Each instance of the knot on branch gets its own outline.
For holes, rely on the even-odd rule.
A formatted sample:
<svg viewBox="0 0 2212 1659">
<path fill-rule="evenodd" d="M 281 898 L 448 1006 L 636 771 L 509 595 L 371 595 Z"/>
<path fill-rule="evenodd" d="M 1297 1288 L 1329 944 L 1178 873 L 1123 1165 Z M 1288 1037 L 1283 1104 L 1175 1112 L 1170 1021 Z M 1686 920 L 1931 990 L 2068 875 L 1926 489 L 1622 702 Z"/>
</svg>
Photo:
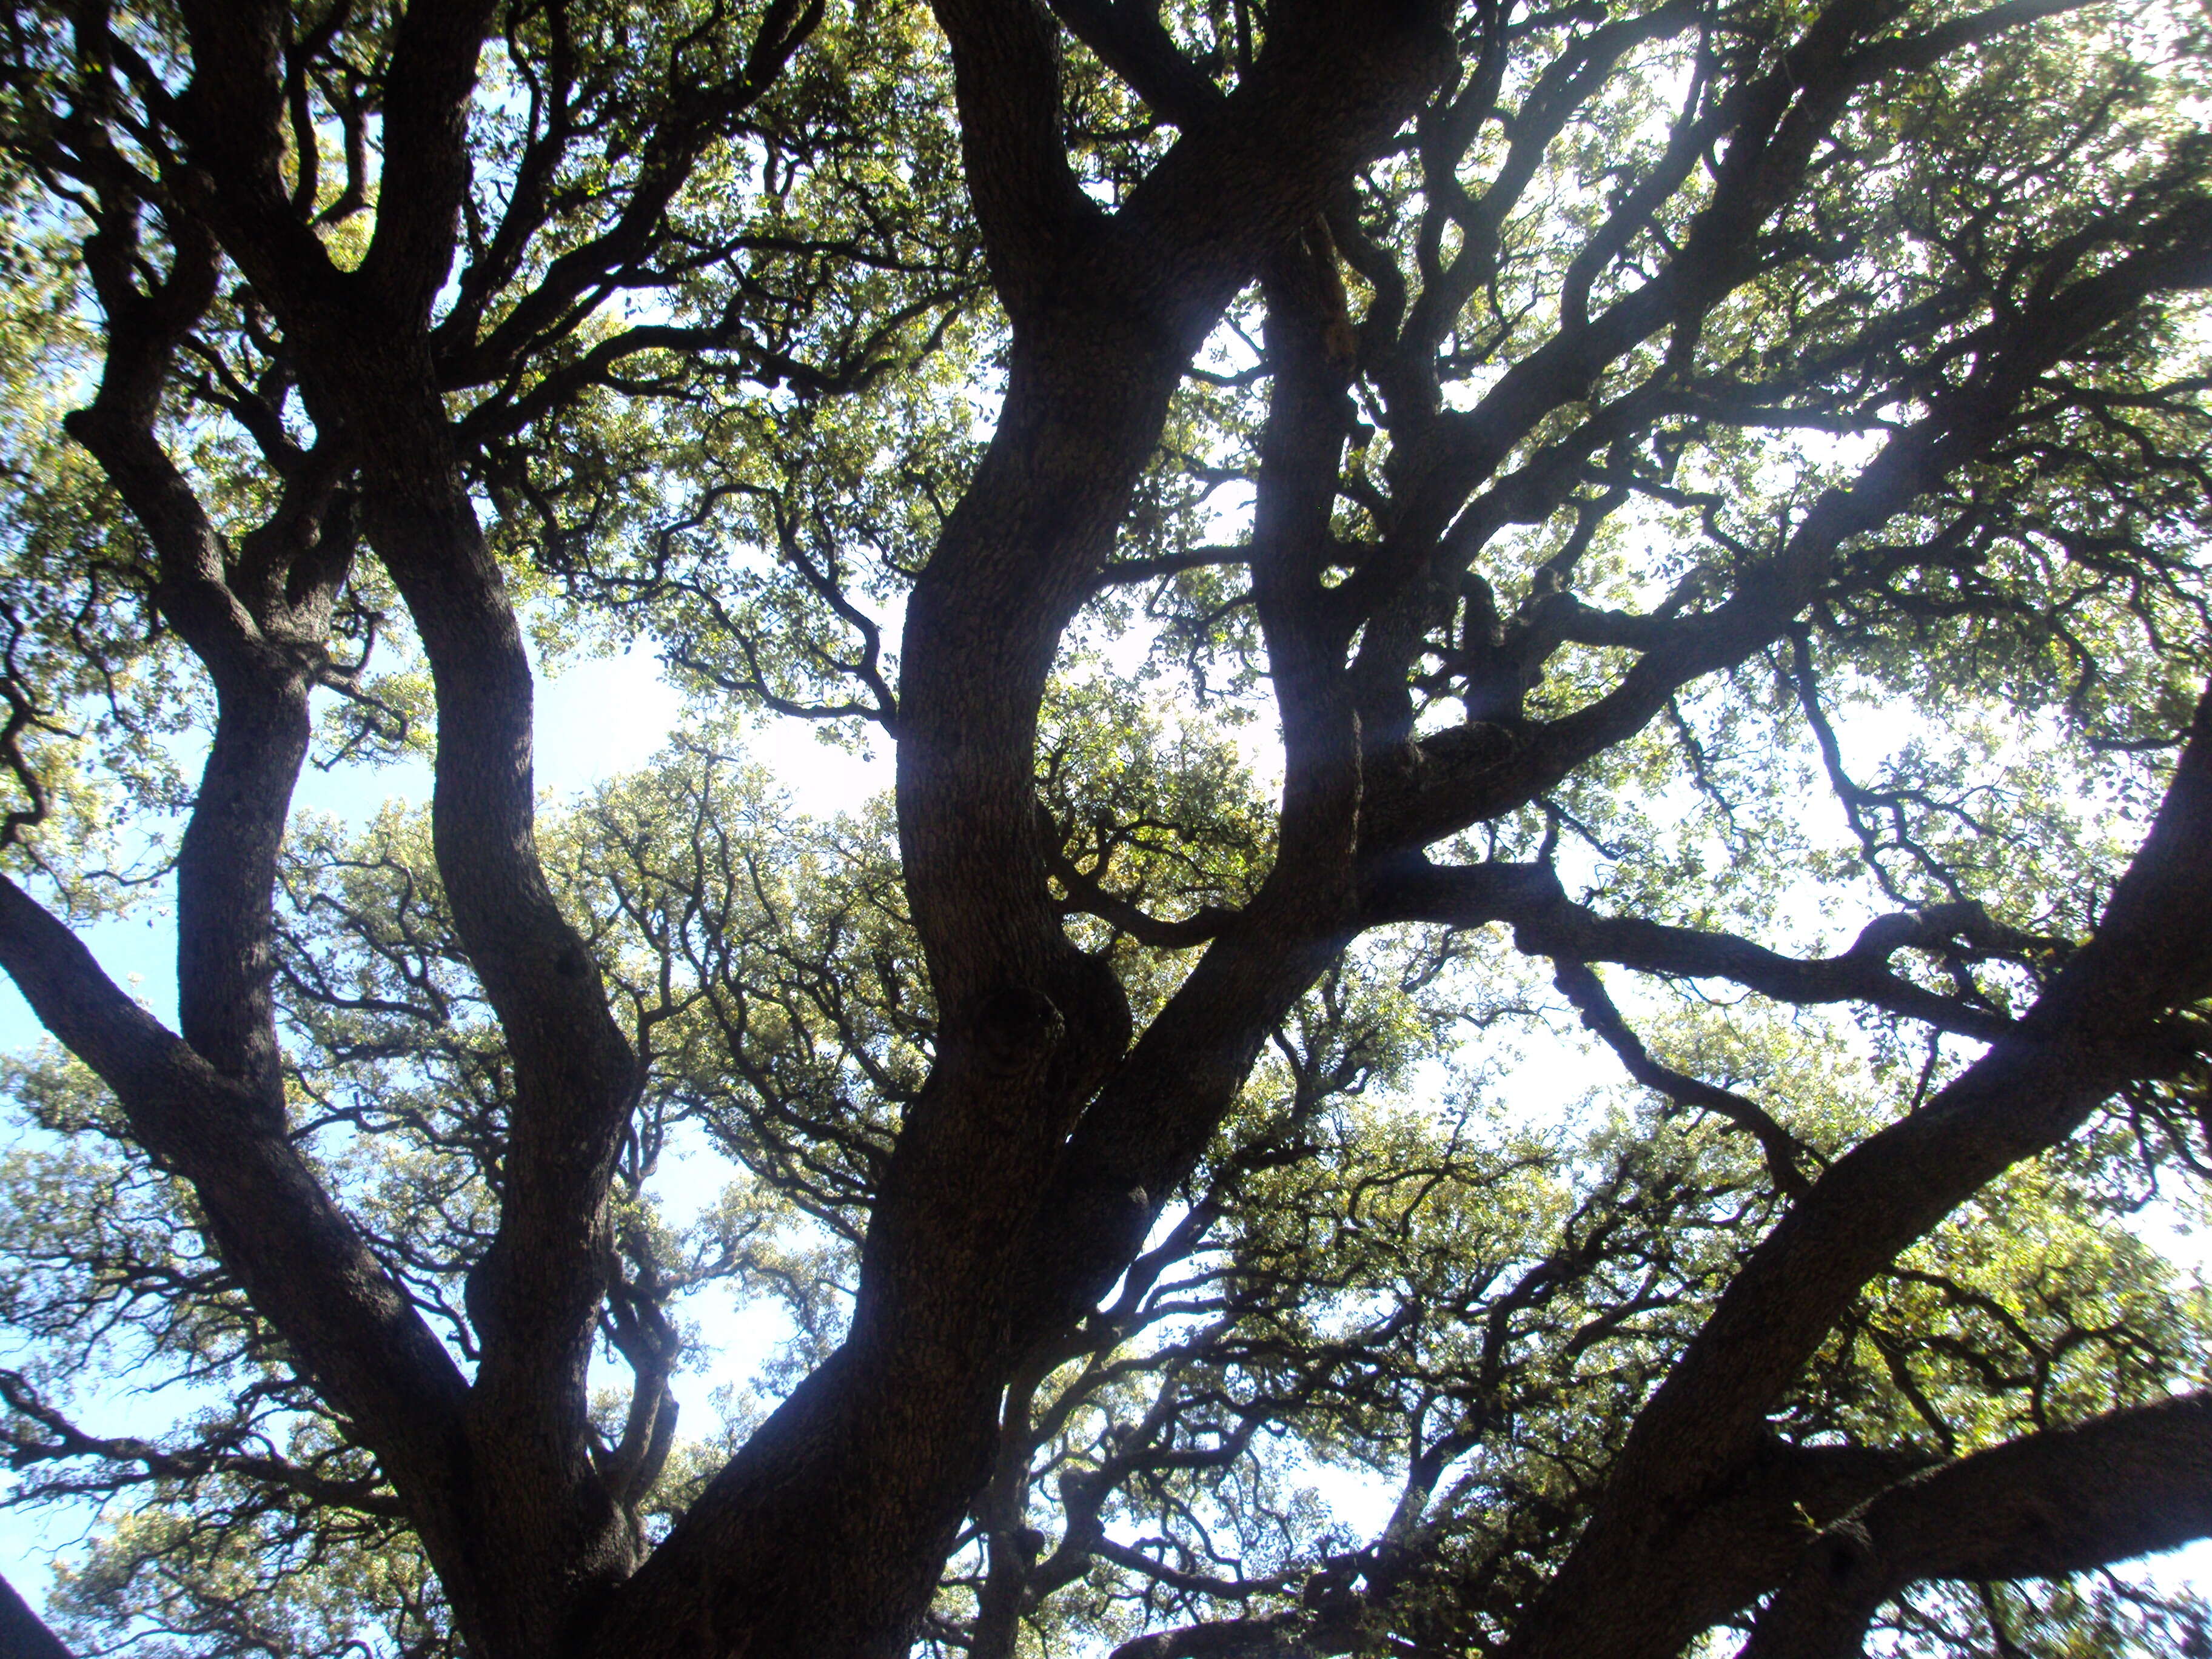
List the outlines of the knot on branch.
<svg viewBox="0 0 2212 1659">
<path fill-rule="evenodd" d="M 1956 942 L 1994 947 L 2003 942 L 1998 939 L 1999 930 L 1981 903 L 1967 901 L 1932 906 L 1875 917 L 1866 924 L 1845 955 L 1882 961 L 1900 950 L 1933 947 Z"/>
<path fill-rule="evenodd" d="M 1466 724 L 1438 731 L 1419 739 L 1414 748 L 1417 761 L 1437 764 L 1455 772 L 1474 773 L 1498 765 L 1512 758 L 1522 744 L 1513 727 L 1492 720 L 1471 720 Z"/>
<path fill-rule="evenodd" d="M 476 1263 L 466 1273 L 464 1280 L 464 1309 L 481 1348 L 489 1348 L 500 1340 L 502 1329 L 501 1316 L 505 1299 L 506 1259 L 499 1240 L 495 1238 Z"/>
<path fill-rule="evenodd" d="M 1996 921 L 1979 902 L 1960 901 L 1878 916 L 1868 921 L 1840 960 L 1882 965 L 1900 951 L 1917 951 L 1941 956 L 1949 963 L 1969 1000 L 1986 1001 L 1963 975 L 1966 963 L 1993 959 L 2027 964 L 2057 965 L 2071 952 L 2071 944 L 2063 939 L 2032 933 Z"/>
<path fill-rule="evenodd" d="M 1847 1591 L 1856 1587 L 1875 1565 L 1875 1547 L 1868 1528 L 1858 1520 L 1847 1519 L 1832 1525 L 1815 1540 L 1812 1548 L 1812 1565 L 1837 1591 Z"/>
<path fill-rule="evenodd" d="M 1856 1652 L 1867 1618 L 1886 1593 L 1882 1565 L 1869 1526 L 1856 1516 L 1838 1521 L 1814 1535 L 1758 1621 L 1740 1659 L 1783 1659 L 1784 1656 Z"/>
<path fill-rule="evenodd" d="M 1040 1067 L 1056 1048 L 1066 1027 L 1061 1012 L 1048 996 L 1033 988 L 1006 986 L 989 991 L 978 1001 L 970 1022 L 978 1059 L 988 1070 L 1010 1076 Z"/>
</svg>

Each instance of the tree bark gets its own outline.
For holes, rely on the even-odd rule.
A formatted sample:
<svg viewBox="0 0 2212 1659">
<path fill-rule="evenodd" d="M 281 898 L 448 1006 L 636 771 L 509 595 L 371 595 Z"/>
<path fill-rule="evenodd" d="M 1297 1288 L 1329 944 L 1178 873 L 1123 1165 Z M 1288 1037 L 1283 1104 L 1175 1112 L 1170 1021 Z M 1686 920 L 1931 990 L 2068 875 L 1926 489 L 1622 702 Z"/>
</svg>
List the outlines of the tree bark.
<svg viewBox="0 0 2212 1659">
<path fill-rule="evenodd" d="M 0 1578 L 0 1654 L 6 1659 L 73 1659 L 69 1651 L 5 1578 Z"/>
<path fill-rule="evenodd" d="M 1741 1659 L 1857 1659 L 1867 1625 L 1881 1603 L 1915 1583 L 1935 1578 L 1979 1581 L 2057 1577 L 2212 1536 L 2212 1395 L 2199 1392 L 2001 1444 L 1899 1484 L 1831 1526 L 1804 1547 L 1799 1563 L 1759 1619 Z"/>
</svg>

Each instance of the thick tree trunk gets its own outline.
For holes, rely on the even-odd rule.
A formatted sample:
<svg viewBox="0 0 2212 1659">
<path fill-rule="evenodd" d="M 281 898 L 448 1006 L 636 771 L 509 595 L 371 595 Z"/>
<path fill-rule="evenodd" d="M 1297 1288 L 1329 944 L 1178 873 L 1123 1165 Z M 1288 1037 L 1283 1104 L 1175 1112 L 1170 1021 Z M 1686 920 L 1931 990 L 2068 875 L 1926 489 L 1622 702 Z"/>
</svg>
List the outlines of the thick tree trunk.
<svg viewBox="0 0 2212 1659">
<path fill-rule="evenodd" d="M 1281 63 L 1251 125 L 1224 125 L 1218 155 L 1184 155 L 1112 227 L 1073 188 L 1060 146 L 1049 23 L 1030 7 L 945 6 L 959 75 L 971 185 L 1016 332 L 1008 393 L 991 447 L 908 603 L 900 704 L 898 799 L 904 878 L 942 1015 L 936 1067 L 904 1124 L 869 1231 L 852 1331 L 844 1349 L 781 1407 L 616 1599 L 593 1647 L 606 1655 L 807 1651 L 884 1659 L 907 1650 L 958 1522 L 989 1476 L 1000 1394 L 1022 1352 L 1135 1252 L 1165 1186 L 1085 1194 L 1095 1252 L 1047 1291 L 1030 1282 L 1041 1233 L 1061 1236 L 1055 1177 L 1086 1153 L 1076 1123 L 1127 1042 L 1127 1006 L 1109 972 L 1067 943 L 1047 887 L 1033 780 L 1037 714 L 1060 634 L 1104 561 L 1189 356 L 1231 298 L 1288 232 L 1310 220 L 1338 176 L 1393 128 L 1439 68 L 1434 22 L 1406 8 L 1350 46 L 1293 7 L 1280 19 Z M 1201 1098 L 1176 1119 L 1176 1148 L 1193 1158 L 1241 1084 L 1269 1018 L 1319 971 L 1320 955 L 1285 966 L 1271 945 L 1262 976 L 1279 991 L 1194 1048 Z"/>
<path fill-rule="evenodd" d="M 907 879 L 945 1012 L 935 1070 L 905 1123 L 870 1230 L 852 1329 L 838 1356 L 779 1409 L 617 1598 L 596 1650 L 675 1658 L 710 1632 L 708 1650 L 902 1655 L 927 1604 L 953 1533 L 988 1475 L 997 1439 L 999 1398 L 1014 1359 L 1006 1297 L 1031 1214 L 1079 1109 L 1127 1042 L 1127 1009 L 1111 974 L 1067 944 L 1048 899 L 1031 776 L 1036 714 L 1060 631 L 1107 550 L 1139 470 L 1157 439 L 1174 374 L 1130 359 L 1109 317 L 1048 352 L 1019 356 L 1000 434 L 909 604 L 901 701 L 900 798 Z M 825 1563 L 835 1563 L 838 1594 L 819 1594 Z"/>
<path fill-rule="evenodd" d="M 0 1659 L 73 1659 L 65 1645 L 54 1635 L 7 1580 L 0 1577 Z"/>
</svg>

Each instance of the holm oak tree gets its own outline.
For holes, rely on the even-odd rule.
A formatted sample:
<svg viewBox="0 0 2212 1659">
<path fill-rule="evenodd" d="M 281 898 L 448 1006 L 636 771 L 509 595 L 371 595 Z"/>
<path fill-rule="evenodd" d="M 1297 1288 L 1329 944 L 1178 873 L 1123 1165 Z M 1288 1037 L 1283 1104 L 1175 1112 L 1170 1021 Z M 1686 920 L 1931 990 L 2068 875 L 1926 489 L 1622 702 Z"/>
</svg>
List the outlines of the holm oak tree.
<svg viewBox="0 0 2212 1659">
<path fill-rule="evenodd" d="M 2212 1309 L 2126 1222 L 2154 1194 L 2186 1211 L 2205 1169 L 2212 957 L 2212 452 L 2208 19 L 2146 0 L 49 0 L 12 7 L 0 44 L 7 253 L 0 962 L 55 1043 L 12 1066 L 4 1443 L 21 1500 L 100 1500 L 100 1531 L 52 1604 L 70 1642 L 197 1653 L 689 1656 L 1488 1654 L 1548 1659 L 1961 1651 L 2206 1650 L 2197 1602 L 2099 1569 L 2212 1532 Z M 648 637 L 696 715 L 645 769 L 556 809 L 533 787 L 532 629 L 548 647 Z M 772 714 L 896 752 L 895 799 L 829 823 L 797 816 L 740 752 L 739 720 Z M 790 1340 L 717 1431 L 677 1412 L 709 1287 L 783 1304 Z M 302 767 L 431 757 L 432 801 L 355 826 L 291 812 Z M 154 897 L 173 909 L 174 1029 L 102 970 L 82 929 Z M 94 1421 L 101 1382 L 128 1366 L 182 1388 L 179 1420 L 141 1434 Z M 1522 1052 L 1578 1026 L 1615 1078 L 1590 1097 Z M 687 1149 L 730 1182 L 687 1207 L 661 1177 Z M 1372 1525 L 1315 1495 L 1328 1468 L 1364 1470 Z"/>
</svg>

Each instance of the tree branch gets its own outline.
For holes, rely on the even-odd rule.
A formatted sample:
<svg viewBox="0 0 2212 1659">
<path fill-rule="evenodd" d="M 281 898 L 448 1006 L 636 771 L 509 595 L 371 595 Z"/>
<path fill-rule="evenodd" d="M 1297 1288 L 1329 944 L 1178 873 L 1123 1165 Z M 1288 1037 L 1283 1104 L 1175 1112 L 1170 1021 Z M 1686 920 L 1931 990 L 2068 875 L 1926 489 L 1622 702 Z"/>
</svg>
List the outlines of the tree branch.
<svg viewBox="0 0 2212 1659">
<path fill-rule="evenodd" d="M 1061 137 L 1058 29 L 1037 0 L 938 0 L 933 9 L 952 48 L 966 175 L 995 285 L 1018 326 L 1035 311 L 1055 275 L 1097 238 L 1105 216 L 1082 192 L 1068 164 Z"/>
<path fill-rule="evenodd" d="M 1968 1456 L 1893 1487 L 1820 1533 L 1757 1622 L 1741 1659 L 1857 1659 L 1865 1627 L 1878 1607 L 1915 1582 L 1934 1578 L 1978 1581 L 2057 1577 L 2212 1536 L 2212 1394 L 2196 1393 L 2027 1437 Z"/>
<path fill-rule="evenodd" d="M 264 1486 L 282 1487 L 317 1505 L 345 1509 L 392 1518 L 406 1518 L 405 1506 L 392 1494 L 380 1490 L 381 1479 L 334 1480 L 278 1457 L 228 1451 L 205 1445 L 178 1450 L 133 1437 L 100 1437 L 87 1432 L 34 1397 L 26 1379 L 13 1371 L 0 1370 L 0 1398 L 13 1411 L 39 1424 L 55 1437 L 43 1445 L 16 1439 L 9 1455 L 11 1465 L 20 1470 L 34 1462 L 91 1458 L 115 1463 L 137 1463 L 146 1473 L 139 1480 L 192 1480 L 214 1474 L 233 1474 Z"/>
<path fill-rule="evenodd" d="M 1680 1526 L 1665 1519 L 1746 1453 L 1774 1403 L 1865 1283 L 1957 1205 L 2005 1169 L 2063 1140 L 2124 1079 L 2166 1073 L 2187 1058 L 2187 1045 L 2161 1028 L 2167 1012 L 2212 992 L 2212 695 L 2199 702 L 2191 736 L 2148 836 L 2116 888 L 2100 928 L 2016 1027 L 1919 1111 L 1872 1136 L 1832 1165 L 1754 1251 L 1668 1378 L 1637 1419 L 1583 1537 L 1515 1638 L 1514 1659 L 1577 1654 L 1583 1659 L 1626 1659 L 1670 1653 L 1688 1636 L 1686 1581 L 1673 1547 Z M 1632 1630 L 1602 1611 L 1626 1605 L 1639 1609 Z"/>
<path fill-rule="evenodd" d="M 1929 413 L 1893 435 L 1849 488 L 1828 490 L 1804 514 L 1778 552 L 1745 574 L 1729 598 L 1711 610 L 1670 620 L 1667 637 L 1654 643 L 1611 690 L 1570 714 L 1522 734 L 1461 727 L 1420 744 L 1421 761 L 1376 793 L 1365 844 L 1370 854 L 1429 844 L 1471 823 L 1493 818 L 1539 797 L 1583 762 L 1639 731 L 1691 680 L 1733 666 L 1776 641 L 1831 578 L 1845 544 L 1887 523 L 2007 434 L 2021 406 L 2049 370 L 2158 293 L 2212 284 L 2212 201 L 2187 196 L 2142 229 L 2141 246 L 2063 289 L 2052 285 L 1989 324 L 1975 341 L 1975 369 L 1960 384 L 1929 398 Z"/>
<path fill-rule="evenodd" d="M 1149 948 L 1181 951 L 1201 945 L 1218 934 L 1230 919 L 1230 913 L 1211 905 L 1202 906 L 1190 916 L 1170 922 L 1153 916 L 1128 899 L 1108 891 L 1094 877 L 1080 869 L 1058 846 L 1056 836 L 1048 835 L 1044 842 L 1048 871 L 1066 888 L 1069 896 L 1065 907 L 1071 914 L 1088 915 L 1104 921 Z"/>
<path fill-rule="evenodd" d="M 1753 1136 L 1758 1141 L 1778 1191 L 1792 1199 L 1802 1197 L 1809 1188 L 1797 1164 L 1803 1149 L 1779 1123 L 1753 1102 L 1736 1093 L 1673 1070 L 1653 1059 L 1638 1036 L 1620 1015 L 1595 973 L 1583 961 L 1555 957 L 1555 983 L 1581 1013 L 1584 1024 L 1604 1042 L 1638 1083 L 1681 1104 L 1717 1112 Z"/>
<path fill-rule="evenodd" d="M 1184 57 L 1159 19 L 1157 0 L 1049 0 L 1052 9 L 1072 32 L 1163 118 L 1188 131 L 1198 127 L 1219 109 L 1224 95 L 1209 76 Z"/>
<path fill-rule="evenodd" d="M 6 969 L 43 1024 L 114 1090 L 137 1139 L 161 1164 L 192 1182 L 222 1258 L 334 1407 L 349 1417 L 406 1498 L 428 1540 L 458 1565 L 454 1449 L 465 1384 L 449 1357 L 344 1214 L 331 1201 L 283 1131 L 247 1086 L 222 1075 L 110 981 L 80 941 L 13 882 L 0 877 L 0 968 Z"/>
<path fill-rule="evenodd" d="M 1963 939 L 2014 952 L 2039 944 L 1996 931 L 1978 905 L 1947 905 L 1877 918 L 1868 923 L 1850 948 L 1837 957 L 1806 959 L 1787 957 L 1740 938 L 1626 917 L 1608 917 L 1571 900 L 1549 865 L 1501 863 L 1445 867 L 1419 861 L 1387 860 L 1368 881 L 1364 919 L 1368 927 L 1415 920 L 1466 928 L 1504 921 L 1516 927 L 1516 945 L 1525 953 L 1589 963 L 1603 962 L 1670 978 L 1725 980 L 1775 1000 L 1798 1005 L 1855 1001 L 1984 1042 L 1997 1040 L 2015 1028 L 2006 1016 L 1930 992 L 1888 969 L 1887 958 L 1900 949 L 1934 950 Z"/>
<path fill-rule="evenodd" d="M 1114 1650 L 1109 1659 L 1311 1659 L 1352 1651 L 1351 1639 L 1319 1645 L 1308 1638 L 1308 1616 L 1296 1612 L 1283 1612 L 1200 1624 L 1146 1634 L 1121 1644 Z"/>
<path fill-rule="evenodd" d="M 497 8 L 496 0 L 444 0 L 444 3 L 410 5 L 398 25 L 383 94 L 383 160 L 375 231 L 357 273 L 358 283 L 376 295 L 380 310 L 416 328 L 427 327 L 430 307 L 451 267 L 461 205 L 471 176 L 466 127 L 479 54 Z"/>
</svg>

